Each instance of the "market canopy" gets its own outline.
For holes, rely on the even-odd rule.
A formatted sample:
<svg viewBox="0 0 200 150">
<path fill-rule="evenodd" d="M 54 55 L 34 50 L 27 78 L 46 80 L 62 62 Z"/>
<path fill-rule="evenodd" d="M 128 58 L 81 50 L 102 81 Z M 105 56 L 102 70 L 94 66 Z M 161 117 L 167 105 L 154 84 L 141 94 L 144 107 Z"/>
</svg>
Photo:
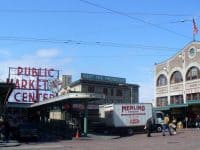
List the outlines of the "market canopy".
<svg viewBox="0 0 200 150">
<path fill-rule="evenodd" d="M 171 104 L 169 105 L 168 106 L 168 107 L 173 108 L 188 107 L 188 104 Z"/>
<path fill-rule="evenodd" d="M 196 104 L 200 104 L 200 100 L 187 100 L 187 104 L 189 105 Z"/>
<path fill-rule="evenodd" d="M 68 94 L 57 96 L 53 98 L 40 102 L 32 104 L 30 107 L 36 107 L 48 104 L 50 104 L 62 102 L 67 102 L 65 101 L 73 103 L 75 103 L 73 102 L 80 103 L 87 101 L 93 101 L 101 99 L 105 99 L 105 95 L 104 94 L 92 93 L 68 93 Z"/>
<path fill-rule="evenodd" d="M 152 108 L 156 111 L 165 111 L 169 110 L 173 108 L 177 108 L 188 107 L 188 104 L 171 104 L 166 106 L 160 107 L 158 107 Z"/>
</svg>

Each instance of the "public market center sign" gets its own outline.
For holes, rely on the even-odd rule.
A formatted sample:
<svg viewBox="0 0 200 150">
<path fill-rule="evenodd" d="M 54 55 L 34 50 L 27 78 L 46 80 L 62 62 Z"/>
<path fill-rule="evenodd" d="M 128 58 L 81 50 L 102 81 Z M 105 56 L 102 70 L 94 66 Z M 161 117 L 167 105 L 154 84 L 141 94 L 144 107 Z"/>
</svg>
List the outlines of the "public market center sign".
<svg viewBox="0 0 200 150">
<path fill-rule="evenodd" d="M 8 100 L 8 102 L 23 103 L 29 103 L 40 102 L 53 97 L 56 96 L 57 93 L 60 88 L 61 84 L 61 82 L 59 82 L 59 71 L 52 68 L 48 69 L 49 68 L 40 69 L 42 68 L 36 69 L 38 68 L 25 67 L 11 68 L 10 66 L 9 71 L 9 76 L 7 80 L 7 82 L 11 83 L 15 83 L 16 87 L 13 91 Z"/>
</svg>

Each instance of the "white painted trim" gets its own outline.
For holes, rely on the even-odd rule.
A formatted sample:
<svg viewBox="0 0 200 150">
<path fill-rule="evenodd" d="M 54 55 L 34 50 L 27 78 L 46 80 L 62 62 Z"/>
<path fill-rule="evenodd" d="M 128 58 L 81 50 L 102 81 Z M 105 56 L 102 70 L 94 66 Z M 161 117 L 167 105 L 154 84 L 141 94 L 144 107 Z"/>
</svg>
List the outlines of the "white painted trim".
<svg viewBox="0 0 200 150">
<path fill-rule="evenodd" d="M 30 106 L 31 108 L 34 107 L 40 106 L 43 105 L 52 103 L 62 101 L 72 99 L 70 100 L 79 99 L 79 101 L 84 101 L 89 99 L 93 100 L 91 99 L 95 100 L 93 99 L 105 99 L 105 95 L 104 94 L 88 93 L 69 93 L 64 95 L 63 95 L 52 98 L 38 103 L 35 103 Z"/>
</svg>

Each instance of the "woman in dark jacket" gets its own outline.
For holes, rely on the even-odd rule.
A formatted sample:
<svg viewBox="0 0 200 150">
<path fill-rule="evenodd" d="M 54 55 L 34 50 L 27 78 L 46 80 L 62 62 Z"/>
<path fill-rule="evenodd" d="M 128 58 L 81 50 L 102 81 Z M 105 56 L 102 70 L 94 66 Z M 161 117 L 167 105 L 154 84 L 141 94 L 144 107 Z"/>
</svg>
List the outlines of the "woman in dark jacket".
<svg viewBox="0 0 200 150">
<path fill-rule="evenodd" d="M 8 142 L 9 141 L 10 129 L 10 125 L 7 119 L 5 119 L 4 122 L 4 130 L 5 142 Z"/>
<path fill-rule="evenodd" d="M 153 117 L 152 117 L 148 119 L 146 123 L 146 125 L 147 137 L 151 137 L 151 133 L 153 129 L 154 122 Z"/>
</svg>

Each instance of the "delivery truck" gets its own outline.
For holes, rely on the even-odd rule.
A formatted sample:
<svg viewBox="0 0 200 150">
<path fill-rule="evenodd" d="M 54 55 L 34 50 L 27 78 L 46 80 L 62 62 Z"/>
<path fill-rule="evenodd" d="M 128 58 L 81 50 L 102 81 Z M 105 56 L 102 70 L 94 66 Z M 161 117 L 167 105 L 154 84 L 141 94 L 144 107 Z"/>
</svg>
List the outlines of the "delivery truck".
<svg viewBox="0 0 200 150">
<path fill-rule="evenodd" d="M 162 122 L 164 115 L 162 112 L 158 111 L 153 111 L 153 107 L 151 103 L 139 103 L 135 104 L 113 104 L 103 105 L 99 105 L 99 113 L 101 122 L 105 125 L 104 129 L 110 131 L 118 132 L 121 134 L 131 135 L 135 133 L 133 132 L 139 127 L 143 129 L 145 128 L 146 122 L 148 118 L 153 117 L 155 122 L 154 126 L 155 130 L 159 132 L 162 131 Z"/>
</svg>

